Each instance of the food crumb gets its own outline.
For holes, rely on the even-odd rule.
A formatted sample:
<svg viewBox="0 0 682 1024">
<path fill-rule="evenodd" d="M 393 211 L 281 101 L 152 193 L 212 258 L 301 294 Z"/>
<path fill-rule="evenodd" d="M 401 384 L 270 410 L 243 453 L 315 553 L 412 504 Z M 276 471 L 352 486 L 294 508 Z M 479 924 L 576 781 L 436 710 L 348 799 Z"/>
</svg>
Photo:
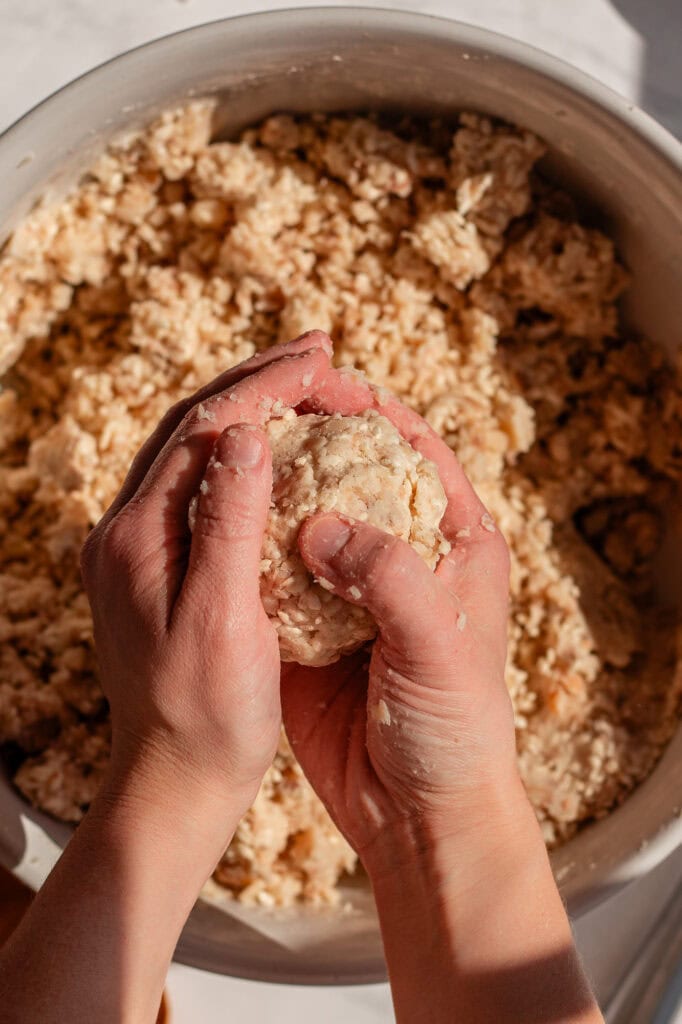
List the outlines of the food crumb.
<svg viewBox="0 0 682 1024">
<path fill-rule="evenodd" d="M 197 406 L 197 419 L 200 421 L 204 421 L 215 422 L 216 418 L 215 414 L 202 403 Z"/>
<path fill-rule="evenodd" d="M 383 725 L 390 726 L 392 721 L 389 709 L 386 703 L 382 698 L 377 703 L 373 705 L 370 712 L 372 720 L 377 723 Z"/>
<path fill-rule="evenodd" d="M 496 531 L 495 525 L 493 519 L 488 513 L 484 513 L 481 519 L 480 523 L 484 530 L 491 533 L 495 533 Z"/>
<path fill-rule="evenodd" d="M 265 427 L 272 453 L 274 507 L 270 513 L 263 540 L 263 553 L 269 568 L 261 575 L 261 599 L 277 630 L 282 661 L 321 666 L 357 649 L 376 635 L 377 625 L 369 610 L 336 596 L 322 601 L 299 552 L 298 535 L 304 520 L 314 513 L 331 511 L 366 522 L 408 543 L 432 570 L 436 567 L 444 538 L 439 526 L 448 502 L 435 465 L 410 446 L 390 421 L 371 408 L 355 416 L 303 414 L 287 419 L 271 419 Z M 354 584 L 347 591 L 350 599 L 361 600 L 362 590 Z M 277 612 L 285 607 L 291 621 L 283 621 Z"/>
</svg>

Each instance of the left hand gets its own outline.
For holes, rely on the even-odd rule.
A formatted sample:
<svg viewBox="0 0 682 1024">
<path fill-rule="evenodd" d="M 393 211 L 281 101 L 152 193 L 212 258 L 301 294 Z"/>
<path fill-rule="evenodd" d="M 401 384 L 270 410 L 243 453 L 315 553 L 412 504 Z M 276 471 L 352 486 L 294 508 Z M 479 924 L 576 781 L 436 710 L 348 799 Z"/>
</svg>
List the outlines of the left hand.
<svg viewBox="0 0 682 1024">
<path fill-rule="evenodd" d="M 273 755 L 280 732 L 279 654 L 276 636 L 259 601 L 259 566 L 263 531 L 271 494 L 270 456 L 262 427 L 273 399 L 296 408 L 328 371 L 332 344 L 322 332 L 312 332 L 288 346 L 272 349 L 227 373 L 170 411 L 139 453 L 116 500 L 86 541 L 82 557 L 83 578 L 92 607 L 102 685 L 111 705 L 112 755 L 109 776 L 62 856 L 2 955 L 0 1021 L 85 1022 L 155 1021 L 168 966 L 192 906 L 254 796 Z M 194 531 L 190 537 L 187 508 L 202 482 Z"/>
<path fill-rule="evenodd" d="M 115 502 L 86 540 L 82 554 L 82 573 L 92 609 L 102 685 L 112 710 L 112 760 L 109 791 L 130 793 L 131 787 L 154 800 L 181 789 L 229 798 L 232 814 L 247 810 L 273 757 L 280 732 L 279 654 L 276 634 L 260 604 L 259 567 L 262 540 L 271 494 L 271 462 L 268 441 L 260 428 L 267 419 L 269 399 L 294 408 L 307 397 L 328 371 L 331 343 L 322 332 L 311 332 L 289 345 L 266 352 L 219 377 L 213 384 L 171 409 L 137 457 Z M 194 533 L 190 536 L 187 522 L 188 504 L 202 484 Z"/>
</svg>

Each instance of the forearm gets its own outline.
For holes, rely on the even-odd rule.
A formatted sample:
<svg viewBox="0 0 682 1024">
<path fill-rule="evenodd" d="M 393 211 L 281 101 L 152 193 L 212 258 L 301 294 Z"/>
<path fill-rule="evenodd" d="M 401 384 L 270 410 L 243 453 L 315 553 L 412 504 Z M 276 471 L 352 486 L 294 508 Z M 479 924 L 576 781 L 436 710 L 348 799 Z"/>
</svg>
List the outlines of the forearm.
<svg viewBox="0 0 682 1024">
<path fill-rule="evenodd" d="M 217 861 L 238 817 L 203 807 L 201 795 L 183 793 L 148 802 L 107 790 L 97 799 L 7 947 L 0 955 L 3 996 L 0 1014 L 2 1024 L 83 1022 L 89 1024 L 146 1024 L 155 1021 L 167 970 L 179 935 L 201 887 Z"/>
<path fill-rule="evenodd" d="M 472 1024 L 530 1023 L 597 1024 L 602 1020 L 575 951 L 570 927 L 555 884 L 541 837 L 524 795 L 520 795 L 514 822 L 511 815 L 501 818 L 494 831 L 483 825 L 459 832 L 455 837 L 436 841 L 422 829 L 406 826 L 402 834 L 368 853 L 366 866 L 373 881 L 398 1024 L 437 1024 L 459 1020 Z"/>
</svg>

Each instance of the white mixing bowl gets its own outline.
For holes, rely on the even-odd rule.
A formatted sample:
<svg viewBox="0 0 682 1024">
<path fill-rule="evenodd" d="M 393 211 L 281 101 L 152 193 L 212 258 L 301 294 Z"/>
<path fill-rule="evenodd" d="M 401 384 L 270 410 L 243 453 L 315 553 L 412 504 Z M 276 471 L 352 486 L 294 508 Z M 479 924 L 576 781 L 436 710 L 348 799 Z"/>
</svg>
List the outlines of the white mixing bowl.
<svg viewBox="0 0 682 1024">
<path fill-rule="evenodd" d="M 634 279 L 625 310 L 630 325 L 672 350 L 681 340 L 679 326 L 682 321 L 682 191 L 680 146 L 644 113 L 581 73 L 537 51 L 506 38 L 446 20 L 390 11 L 327 8 L 277 12 L 226 20 L 173 35 L 123 55 L 71 83 L 26 115 L 0 138 L 0 243 L 40 195 L 59 197 L 116 132 L 148 122 L 160 109 L 194 95 L 216 94 L 222 131 L 229 134 L 276 110 L 310 110 L 390 108 L 435 114 L 473 108 L 533 129 L 550 145 L 544 169 L 600 208 Z M 215 971 L 274 980 L 304 982 L 365 982 L 385 977 L 380 941 L 368 894 L 360 884 L 358 902 L 367 908 L 350 915 L 297 913 L 273 919 L 260 910 L 242 911 L 239 919 L 203 902 L 194 910 L 178 948 L 178 959 Z M 552 856 L 555 872 L 572 913 L 577 914 L 662 860 L 682 839 L 682 729 L 678 732 L 656 769 L 619 810 L 587 828 Z M 0 860 L 34 889 L 42 883 L 71 831 L 30 808 L 5 780 L 0 780 Z M 661 582 L 675 593 L 682 567 Z"/>
</svg>

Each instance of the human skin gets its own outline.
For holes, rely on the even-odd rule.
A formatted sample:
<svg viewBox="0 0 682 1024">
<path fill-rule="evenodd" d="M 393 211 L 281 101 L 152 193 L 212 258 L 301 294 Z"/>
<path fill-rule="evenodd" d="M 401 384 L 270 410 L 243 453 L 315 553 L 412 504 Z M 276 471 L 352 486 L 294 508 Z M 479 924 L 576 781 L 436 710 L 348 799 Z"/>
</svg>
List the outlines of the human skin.
<svg viewBox="0 0 682 1024">
<path fill-rule="evenodd" d="M 359 379 L 344 375 L 342 381 L 327 378 L 308 405 L 319 412 L 334 409 L 348 415 L 373 406 L 391 421 L 417 450 L 435 462 L 449 502 L 441 527 L 453 548 L 432 574 L 408 545 L 365 524 L 326 514 L 307 521 L 299 537 L 300 552 L 313 575 L 327 579 L 339 596 L 370 609 L 380 632 L 371 650 L 322 668 L 283 666 L 282 695 L 284 722 L 296 756 L 341 831 L 359 853 L 374 888 L 398 1022 L 521 1022 L 597 1022 L 603 1020 L 583 973 L 537 822 L 518 775 L 512 708 L 504 681 L 509 563 L 505 542 L 447 446 L 418 416 L 393 399 L 378 396 Z"/>
<path fill-rule="evenodd" d="M 367 652 L 321 670 L 280 667 L 276 636 L 259 600 L 258 569 L 271 488 L 271 464 L 262 424 L 264 395 L 294 407 L 330 412 L 360 411 L 375 401 L 363 384 L 330 370 L 330 339 L 316 331 L 230 372 L 169 413 L 137 457 L 119 495 L 85 545 L 82 572 L 92 607 L 102 683 L 112 709 L 112 757 L 107 781 L 1 958 L 0 1022 L 154 1022 L 171 954 L 187 915 L 272 760 L 281 724 L 280 683 L 286 726 L 304 769 L 341 829 L 360 854 L 374 886 L 398 1021 L 594 1022 L 601 1019 L 582 973 L 539 832 L 516 772 L 511 708 L 503 681 L 507 608 L 507 550 L 448 449 L 411 413 L 395 402 L 380 407 L 414 445 L 436 462 L 450 503 L 442 527 L 455 546 L 433 575 L 410 548 L 364 525 L 326 516 L 310 520 L 300 534 L 301 553 L 312 571 L 327 578 L 342 597 L 355 584 L 380 627 L 366 670 Z M 186 509 L 204 479 L 194 530 L 189 536 Z"/>
<path fill-rule="evenodd" d="M 18 929 L 0 955 L 1 1024 L 155 1022 L 168 965 L 184 922 L 242 815 L 251 803 L 276 748 L 280 730 L 279 655 L 276 634 L 261 606 L 258 581 L 261 542 L 271 493 L 271 465 L 265 434 L 251 428 L 264 421 L 263 396 L 297 406 L 329 370 L 330 339 L 317 331 L 227 373 L 189 400 L 171 409 L 136 458 L 119 495 L 87 541 L 82 556 L 83 577 L 92 608 L 101 681 L 112 711 L 112 755 L 109 773 L 101 791 Z M 210 490 L 200 498 L 194 532 L 189 538 L 187 507 L 205 477 Z"/>
</svg>

